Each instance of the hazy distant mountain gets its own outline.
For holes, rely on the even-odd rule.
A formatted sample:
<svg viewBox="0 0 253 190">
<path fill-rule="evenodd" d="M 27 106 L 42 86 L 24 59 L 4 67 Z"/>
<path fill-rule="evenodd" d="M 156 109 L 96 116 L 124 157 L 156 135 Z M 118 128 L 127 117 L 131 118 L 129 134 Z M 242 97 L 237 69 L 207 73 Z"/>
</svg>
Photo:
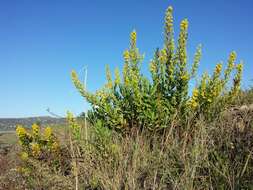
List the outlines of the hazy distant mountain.
<svg viewBox="0 0 253 190">
<path fill-rule="evenodd" d="M 16 126 L 17 125 L 19 124 L 24 126 L 29 127 L 34 123 L 40 123 L 41 125 L 56 124 L 62 124 L 66 121 L 65 120 L 64 118 L 57 118 L 46 116 L 42 117 L 38 117 L 20 118 L 0 118 L 0 131 L 4 131 L 15 130 Z"/>
</svg>

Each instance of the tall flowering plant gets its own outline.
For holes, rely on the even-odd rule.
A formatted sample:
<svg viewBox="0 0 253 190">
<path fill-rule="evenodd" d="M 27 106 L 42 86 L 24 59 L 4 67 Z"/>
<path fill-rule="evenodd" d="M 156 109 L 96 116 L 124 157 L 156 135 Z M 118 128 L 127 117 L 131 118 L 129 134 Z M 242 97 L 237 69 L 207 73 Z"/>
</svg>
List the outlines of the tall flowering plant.
<svg viewBox="0 0 253 190">
<path fill-rule="evenodd" d="M 202 53 L 200 44 L 197 48 L 191 68 L 188 63 L 187 49 L 188 29 L 188 20 L 184 19 L 180 24 L 180 30 L 177 43 L 175 45 L 173 21 L 173 7 L 168 7 L 165 16 L 164 39 L 164 44 L 162 48 L 155 51 L 154 56 L 150 63 L 150 67 L 151 81 L 140 72 L 141 63 L 143 58 L 137 47 L 137 34 L 134 30 L 130 35 L 130 47 L 123 52 L 124 64 L 123 70 L 121 74 L 117 68 L 115 70 L 113 79 L 108 65 L 106 68 L 107 83 L 99 90 L 94 93 L 90 93 L 80 81 L 76 72 L 72 70 L 72 81 L 83 97 L 91 104 L 92 108 L 88 115 L 91 122 L 101 121 L 104 126 L 118 130 L 128 130 L 134 127 L 143 128 L 147 128 L 151 130 L 157 130 L 167 127 L 172 118 L 176 114 L 183 115 L 198 110 L 208 115 L 209 110 L 218 102 L 224 102 L 223 106 L 233 99 L 239 91 L 242 72 L 242 64 L 235 65 L 236 53 L 232 52 L 229 57 L 227 67 L 222 75 L 222 64 L 217 64 L 212 75 L 203 74 L 200 81 L 190 94 L 189 90 L 189 82 L 196 77 Z M 234 69 L 236 72 L 232 87 L 229 91 L 227 87 Z"/>
</svg>

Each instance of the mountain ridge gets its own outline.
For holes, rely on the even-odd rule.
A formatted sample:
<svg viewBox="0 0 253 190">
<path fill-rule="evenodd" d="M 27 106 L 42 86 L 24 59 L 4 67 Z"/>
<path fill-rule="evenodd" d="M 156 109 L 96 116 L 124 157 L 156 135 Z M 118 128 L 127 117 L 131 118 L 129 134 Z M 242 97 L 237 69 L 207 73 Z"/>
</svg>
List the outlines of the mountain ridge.
<svg viewBox="0 0 253 190">
<path fill-rule="evenodd" d="M 8 131 L 15 130 L 17 124 L 18 125 L 22 125 L 26 127 L 30 127 L 33 123 L 38 123 L 41 125 L 59 124 L 63 124 L 65 122 L 65 118 L 59 118 L 48 116 L 38 116 L 36 117 L 31 117 L 13 118 L 0 118 L 0 131 Z"/>
</svg>

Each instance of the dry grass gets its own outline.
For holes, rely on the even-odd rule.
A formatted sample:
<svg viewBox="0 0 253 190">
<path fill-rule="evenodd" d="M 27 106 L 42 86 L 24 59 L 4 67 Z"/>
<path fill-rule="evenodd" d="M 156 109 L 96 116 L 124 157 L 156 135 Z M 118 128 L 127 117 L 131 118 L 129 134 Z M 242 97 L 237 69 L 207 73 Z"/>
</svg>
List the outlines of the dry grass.
<svg viewBox="0 0 253 190">
<path fill-rule="evenodd" d="M 38 190 L 47 189 L 109 189 L 113 190 L 124 189 L 132 190 L 137 189 L 241 189 L 253 189 L 253 110 L 239 108 L 245 103 L 249 104 L 253 103 L 252 94 L 252 90 L 242 94 L 232 108 L 223 112 L 219 117 L 208 121 L 200 116 L 197 120 L 190 116 L 185 120 L 180 120 L 180 118 L 175 118 L 168 128 L 158 132 L 140 131 L 137 129 L 126 135 L 121 134 L 98 126 L 89 127 L 87 142 L 84 137 L 81 141 L 70 140 L 68 132 L 61 128 L 54 128 L 62 139 L 61 141 L 66 147 L 62 155 L 62 159 L 67 161 L 70 165 L 61 171 L 52 169 L 47 163 L 32 159 L 25 163 L 20 159 L 18 146 L 14 147 L 8 154 L 0 157 L 0 190 L 17 189 L 34 189 Z M 22 172 L 17 170 L 21 167 L 30 169 Z M 78 177 L 78 184 L 75 178 Z"/>
</svg>

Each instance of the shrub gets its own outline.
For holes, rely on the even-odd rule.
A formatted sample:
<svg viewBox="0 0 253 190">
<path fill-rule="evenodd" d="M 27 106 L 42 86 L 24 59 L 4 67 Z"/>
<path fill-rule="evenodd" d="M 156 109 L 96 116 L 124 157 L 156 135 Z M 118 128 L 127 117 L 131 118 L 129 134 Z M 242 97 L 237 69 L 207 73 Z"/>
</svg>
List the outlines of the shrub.
<svg viewBox="0 0 253 190">
<path fill-rule="evenodd" d="M 44 155 L 41 154 L 47 152 L 56 153 L 59 149 L 59 145 L 58 140 L 54 134 L 53 135 L 52 130 L 50 127 L 46 127 L 43 134 L 40 133 L 40 129 L 38 125 L 33 123 L 32 127 L 32 131 L 30 133 L 23 127 L 19 125 L 16 129 L 16 133 L 18 137 L 19 141 L 19 143 L 24 151 L 22 155 L 26 157 L 31 156 L 39 159 L 39 158 Z"/>
<path fill-rule="evenodd" d="M 194 89 L 190 98 L 189 95 L 189 84 L 190 80 L 195 78 L 201 55 L 201 46 L 198 46 L 194 59 L 193 64 L 189 70 L 189 68 L 186 48 L 188 35 L 188 22 L 185 18 L 180 25 L 180 31 L 177 45 L 175 48 L 172 7 L 169 7 L 166 12 L 165 19 L 164 44 L 162 49 L 157 49 L 150 64 L 151 81 L 140 72 L 141 63 L 144 57 L 140 54 L 136 45 L 137 39 L 137 34 L 134 30 L 130 36 L 130 47 L 123 53 L 124 61 L 124 66 L 122 76 L 116 67 L 115 72 L 114 81 L 112 78 L 109 66 L 106 67 L 106 73 L 107 83 L 99 90 L 94 93 L 88 92 L 84 85 L 79 80 L 76 72 L 72 70 L 72 79 L 74 84 L 81 94 L 91 104 L 92 108 L 88 115 L 90 122 L 96 123 L 99 119 L 104 126 L 122 131 L 128 131 L 135 126 L 139 129 L 146 128 L 150 130 L 159 130 L 167 127 L 175 114 L 183 116 L 194 111 L 194 113 L 202 113 L 208 117 L 213 116 L 230 103 L 240 90 L 240 84 L 242 72 L 242 62 L 235 66 L 236 53 L 232 52 L 229 57 L 227 66 L 222 76 L 222 64 L 217 64 L 211 77 L 206 73 L 202 75 L 201 81 Z M 235 81 L 229 91 L 228 86 L 233 70 L 237 70 L 233 81 Z M 218 102 L 220 106 L 215 106 Z"/>
<path fill-rule="evenodd" d="M 19 141 L 19 143 L 21 146 L 20 158 L 25 162 L 26 162 L 30 159 L 39 160 L 46 162 L 53 168 L 51 169 L 60 169 L 61 163 L 61 156 L 63 149 L 64 148 L 60 147 L 59 141 L 55 135 L 53 133 L 51 127 L 47 127 L 44 129 L 44 133 L 41 133 L 40 128 L 37 124 L 33 124 L 31 132 L 30 132 L 23 127 L 19 125 L 16 129 L 16 133 Z M 29 163 L 27 166 L 29 167 Z"/>
</svg>

